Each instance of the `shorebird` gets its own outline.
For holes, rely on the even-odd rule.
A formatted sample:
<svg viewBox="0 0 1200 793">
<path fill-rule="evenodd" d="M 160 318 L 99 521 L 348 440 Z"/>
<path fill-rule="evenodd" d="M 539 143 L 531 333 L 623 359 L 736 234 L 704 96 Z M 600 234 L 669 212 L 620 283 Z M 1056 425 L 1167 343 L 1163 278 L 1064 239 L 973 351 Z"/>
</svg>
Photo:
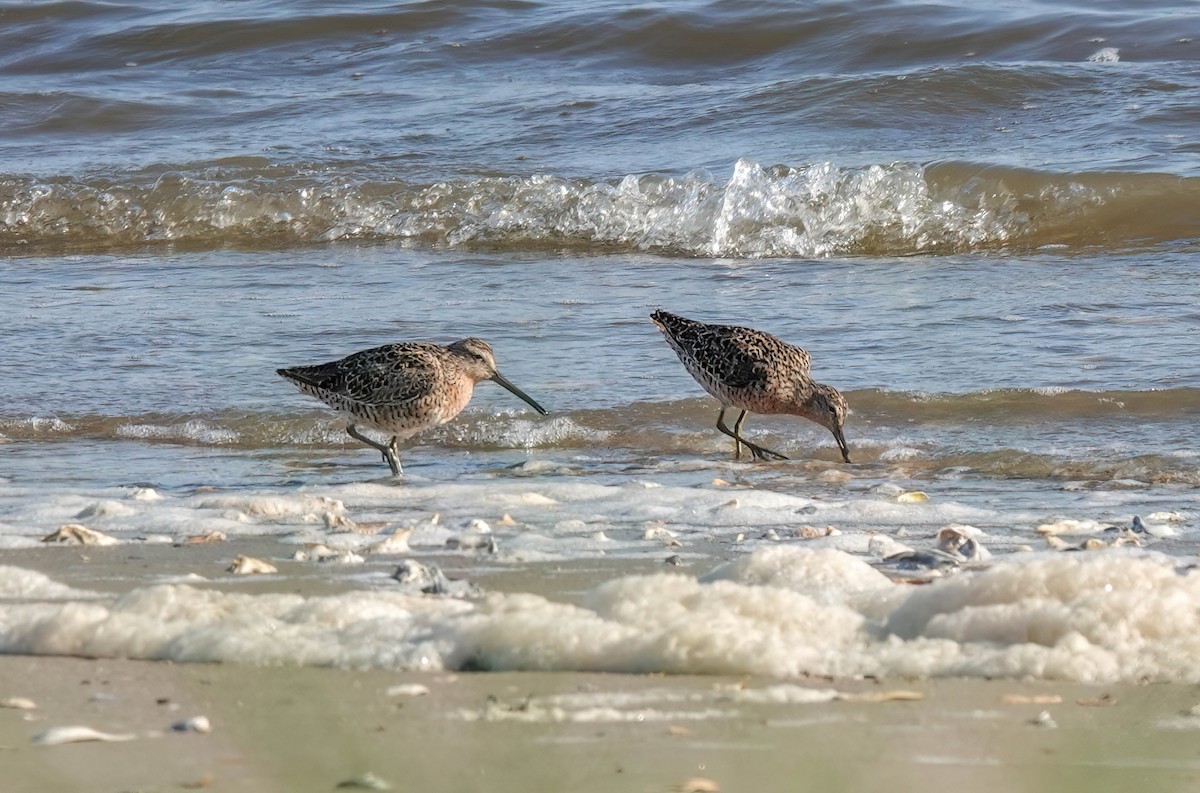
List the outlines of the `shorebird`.
<svg viewBox="0 0 1200 793">
<path fill-rule="evenodd" d="M 422 431 L 448 422 L 460 413 L 471 400 L 474 385 L 483 380 L 492 380 L 522 399 L 542 415 L 548 411 L 497 372 L 492 346 L 479 338 L 464 338 L 447 346 L 416 342 L 390 344 L 357 352 L 338 360 L 316 365 L 278 369 L 277 373 L 290 381 L 302 391 L 319 399 L 350 418 L 347 431 L 350 436 L 378 450 L 396 476 L 402 472 L 397 449 L 399 442 Z M 358 432 L 358 424 L 380 431 L 391 438 L 387 444 L 379 443 Z"/>
<path fill-rule="evenodd" d="M 747 413 L 800 415 L 829 429 L 837 442 L 845 462 L 850 463 L 843 427 L 848 408 L 846 400 L 836 388 L 813 381 L 810 376 L 810 356 L 807 351 L 763 332 L 745 327 L 701 323 L 659 309 L 650 316 L 688 371 L 706 391 L 721 402 L 716 428 L 735 440 L 735 457 L 740 460 L 742 444 L 747 447 L 755 459 L 789 459 L 783 455 L 742 438 L 741 431 Z M 734 406 L 741 411 L 731 431 L 724 423 L 725 411 Z"/>
</svg>

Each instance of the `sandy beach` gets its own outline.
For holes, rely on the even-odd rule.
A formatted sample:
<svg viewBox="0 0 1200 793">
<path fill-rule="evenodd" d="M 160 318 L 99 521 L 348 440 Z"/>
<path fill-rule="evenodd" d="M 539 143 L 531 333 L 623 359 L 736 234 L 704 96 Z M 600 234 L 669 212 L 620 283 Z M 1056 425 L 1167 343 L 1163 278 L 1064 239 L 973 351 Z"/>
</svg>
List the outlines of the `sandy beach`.
<svg viewBox="0 0 1200 793">
<path fill-rule="evenodd" d="M 26 793 L 208 789 L 219 791 L 328 791 L 344 785 L 370 790 L 370 774 L 395 790 L 458 791 L 880 790 L 923 791 L 940 787 L 1016 791 L 1192 790 L 1200 778 L 1195 738 L 1200 719 L 1182 714 L 1200 699 L 1195 686 L 1165 685 L 1097 687 L 1003 681 L 778 681 L 717 677 L 507 673 L 411 674 L 288 667 L 270 668 L 57 658 L 0 658 L 0 694 L 30 698 L 36 710 L 0 709 L 0 742 L 5 792 Z M 39 746 L 30 739 L 48 728 L 69 724 L 138 736 L 125 742 Z M 754 690 L 795 697 L 798 690 L 841 692 L 845 699 L 796 703 L 739 702 L 739 693 Z M 171 724 L 195 715 L 205 715 L 213 726 L 209 734 L 171 732 Z"/>
<path fill-rule="evenodd" d="M 1200 687 L 1180 684 L 1090 686 L 1042 680 L 776 679 L 747 676 L 506 672 L 409 672 L 0 655 L 0 699 L 36 707 L 0 709 L 0 752 L 6 793 L 73 793 L 209 789 L 217 791 L 328 791 L 341 785 L 359 789 L 463 791 L 877 790 L 924 791 L 941 786 L 1007 791 L 1191 790 L 1200 778 L 1200 758 L 1194 746 L 1200 719 L 1188 711 L 1200 702 Z M 278 561 L 288 547 L 271 538 L 189 547 L 123 545 L 105 548 L 41 548 L 9 553 L 10 559 L 82 588 L 123 590 L 132 567 L 150 565 L 164 575 L 220 568 L 236 553 L 255 553 L 280 562 L 284 574 L 211 583 L 211 588 L 252 593 L 291 591 L 312 595 L 338 588 L 330 576 L 302 576 L 305 566 Z M 491 589 L 578 591 L 615 572 L 593 562 L 532 566 L 482 577 Z M 130 740 L 42 745 L 47 730 L 81 725 Z M 209 720 L 211 732 L 176 731 L 171 726 L 200 715 Z M 455 556 L 438 559 L 455 576 Z"/>
</svg>

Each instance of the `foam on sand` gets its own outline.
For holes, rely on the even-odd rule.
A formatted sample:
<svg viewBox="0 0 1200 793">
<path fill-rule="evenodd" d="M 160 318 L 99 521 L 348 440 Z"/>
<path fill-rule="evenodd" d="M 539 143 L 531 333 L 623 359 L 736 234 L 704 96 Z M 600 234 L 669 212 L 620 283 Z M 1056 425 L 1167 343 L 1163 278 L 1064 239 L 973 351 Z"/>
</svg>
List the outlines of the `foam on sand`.
<svg viewBox="0 0 1200 793">
<path fill-rule="evenodd" d="M 44 577 L 13 567 L 0 567 L 0 590 L 24 595 L 0 612 L 0 652 L 12 653 L 407 669 L 564 670 L 582 671 L 753 674 L 786 679 L 810 676 L 972 676 L 1059 679 L 1094 683 L 1144 680 L 1200 680 L 1200 576 L 1179 571 L 1171 558 L 1141 551 L 1033 555 L 1009 558 L 987 569 L 914 587 L 885 583 L 868 565 L 837 550 L 765 548 L 702 579 L 674 573 L 619 577 L 592 589 L 578 606 L 523 593 L 496 593 L 471 601 L 387 591 L 355 591 L 329 596 L 231 594 L 184 585 L 144 586 L 116 598 L 96 600 L 81 592 L 74 598 Z"/>
</svg>

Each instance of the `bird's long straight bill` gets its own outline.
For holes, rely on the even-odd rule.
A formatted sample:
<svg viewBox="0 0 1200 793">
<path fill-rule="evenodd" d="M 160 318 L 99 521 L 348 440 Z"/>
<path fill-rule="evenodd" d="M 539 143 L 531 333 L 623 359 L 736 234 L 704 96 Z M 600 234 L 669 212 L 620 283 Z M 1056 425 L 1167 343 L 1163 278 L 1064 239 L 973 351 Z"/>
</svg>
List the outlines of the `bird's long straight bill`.
<svg viewBox="0 0 1200 793">
<path fill-rule="evenodd" d="M 848 446 L 845 440 L 843 433 L 838 429 L 834 429 L 833 434 L 842 454 L 844 463 L 851 463 L 848 450 Z"/>
<path fill-rule="evenodd" d="M 497 372 L 491 379 L 527 403 L 536 410 L 539 414 L 546 415 L 547 411 L 536 401 Z"/>
</svg>

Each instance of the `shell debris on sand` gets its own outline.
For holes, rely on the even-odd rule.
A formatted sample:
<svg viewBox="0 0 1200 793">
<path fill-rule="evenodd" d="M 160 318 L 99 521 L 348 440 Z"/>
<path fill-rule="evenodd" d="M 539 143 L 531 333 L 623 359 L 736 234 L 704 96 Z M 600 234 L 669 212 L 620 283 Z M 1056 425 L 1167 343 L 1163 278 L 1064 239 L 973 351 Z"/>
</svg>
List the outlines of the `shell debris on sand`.
<svg viewBox="0 0 1200 793">
<path fill-rule="evenodd" d="M 336 549 L 322 543 L 307 544 L 304 549 L 298 550 L 293 554 L 293 561 L 303 562 L 310 561 L 321 563 L 350 564 L 364 564 L 366 560 L 364 556 L 348 549 Z"/>
<path fill-rule="evenodd" d="M 1097 551 L 1113 547 L 1130 546 L 1141 547 L 1142 543 L 1135 535 L 1119 536 L 1111 540 L 1090 537 L 1075 545 L 1069 543 L 1052 533 L 1044 536 L 1046 543 L 1052 550 L 1061 551 Z"/>
<path fill-rule="evenodd" d="M 818 527 L 811 525 L 805 525 L 795 528 L 794 533 L 797 539 L 814 539 L 824 537 L 840 535 L 842 532 L 831 524 L 824 527 Z"/>
<path fill-rule="evenodd" d="M 209 543 L 222 542 L 227 540 L 227 536 L 224 532 L 217 530 L 211 530 L 203 534 L 189 536 L 182 542 L 185 544 L 204 544 Z"/>
<path fill-rule="evenodd" d="M 1000 701 L 1004 704 L 1020 705 L 1029 704 L 1059 704 L 1063 701 L 1061 695 L 1053 694 L 1006 694 L 1002 696 Z"/>
<path fill-rule="evenodd" d="M 1052 522 L 1041 524 L 1035 528 L 1037 532 L 1044 535 L 1077 534 L 1087 534 L 1101 532 L 1106 525 L 1094 520 L 1060 519 Z"/>
<path fill-rule="evenodd" d="M 33 700 L 22 697 L 10 697 L 0 701 L 0 708 L 23 710 L 32 710 L 37 708 L 37 704 Z"/>
<path fill-rule="evenodd" d="M 278 572 L 277 568 L 272 564 L 256 558 L 244 555 L 239 555 L 233 561 L 231 565 L 227 568 L 227 572 L 239 575 L 273 574 Z"/>
<path fill-rule="evenodd" d="M 212 730 L 211 722 L 206 716 L 198 715 L 176 722 L 171 725 L 171 730 L 177 732 L 192 732 L 202 734 L 210 733 Z"/>
<path fill-rule="evenodd" d="M 388 790 L 392 789 L 391 784 L 377 775 L 371 772 L 367 772 L 356 777 L 341 781 L 337 783 L 336 788 L 341 789 L 382 790 Z"/>
<path fill-rule="evenodd" d="M 481 596 L 483 592 L 479 586 L 469 581 L 448 579 L 437 565 L 427 565 L 407 558 L 400 563 L 391 577 L 406 589 L 429 595 L 444 595 L 454 597 L 472 598 Z"/>
<path fill-rule="evenodd" d="M 121 541 L 106 534 L 75 523 L 68 523 L 61 526 L 55 531 L 41 538 L 40 542 L 47 543 L 69 545 L 102 546 L 119 545 Z"/>
<path fill-rule="evenodd" d="M 414 532 L 414 527 L 396 528 L 392 534 L 367 548 L 367 552 L 371 555 L 405 555 L 411 552 L 409 540 Z"/>
<path fill-rule="evenodd" d="M 32 742 L 39 745 L 52 746 L 81 742 L 121 742 L 135 740 L 137 736 L 130 733 L 106 733 L 87 726 L 77 726 L 70 726 L 52 727 L 36 734 L 31 738 Z"/>
<path fill-rule="evenodd" d="M 411 683 L 407 684 L 399 684 L 388 687 L 385 692 L 385 695 L 391 697 L 415 697 L 428 695 L 430 691 L 428 687 L 422 684 L 416 683 Z"/>
<path fill-rule="evenodd" d="M 924 693 L 917 691 L 900 689 L 875 692 L 871 691 L 865 692 L 838 692 L 836 700 L 845 702 L 874 704 L 878 703 L 902 701 L 919 701 L 924 699 Z"/>
</svg>

